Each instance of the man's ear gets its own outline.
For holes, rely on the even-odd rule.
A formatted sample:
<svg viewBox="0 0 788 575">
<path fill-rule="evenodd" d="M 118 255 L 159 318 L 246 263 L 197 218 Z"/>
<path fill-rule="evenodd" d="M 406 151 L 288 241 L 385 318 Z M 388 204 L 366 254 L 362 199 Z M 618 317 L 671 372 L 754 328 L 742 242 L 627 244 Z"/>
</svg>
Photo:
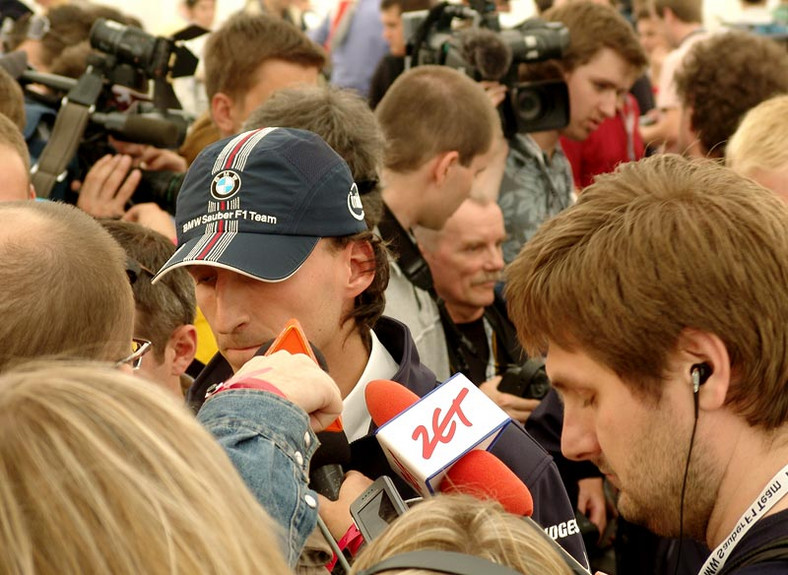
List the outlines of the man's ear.
<svg viewBox="0 0 788 575">
<path fill-rule="evenodd" d="M 456 166 L 459 165 L 459 151 L 450 151 L 438 154 L 435 159 L 432 171 L 432 176 L 435 183 L 440 188 L 445 182 L 449 176 L 450 171 Z"/>
<path fill-rule="evenodd" d="M 170 361 L 170 375 L 180 376 L 185 373 L 194 358 L 197 348 L 197 332 L 195 326 L 191 324 L 185 324 L 180 326 L 173 331 L 167 344 L 167 351 L 164 356 Z"/>
<path fill-rule="evenodd" d="M 348 282 L 347 287 L 350 293 L 354 298 L 366 290 L 375 278 L 376 270 L 375 253 L 370 241 L 356 241 L 351 243 L 346 247 L 349 251 L 348 255 L 349 269 Z"/>
<path fill-rule="evenodd" d="M 37 196 L 36 195 L 36 191 L 32 183 L 29 184 L 28 199 L 31 200 L 35 200 Z"/>
<path fill-rule="evenodd" d="M 686 328 L 681 333 L 678 341 L 679 359 L 680 363 L 679 368 L 682 372 L 686 372 L 686 380 L 690 386 L 692 367 L 698 364 L 706 364 L 710 370 L 710 374 L 701 387 L 699 393 L 700 408 L 706 410 L 720 409 L 724 406 L 732 375 L 729 354 L 723 341 L 715 334 L 696 329 Z"/>
<path fill-rule="evenodd" d="M 236 130 L 235 129 L 234 117 L 235 113 L 234 108 L 235 103 L 231 97 L 218 91 L 211 100 L 211 115 L 214 123 L 221 133 L 223 137 L 234 134 Z"/>
</svg>

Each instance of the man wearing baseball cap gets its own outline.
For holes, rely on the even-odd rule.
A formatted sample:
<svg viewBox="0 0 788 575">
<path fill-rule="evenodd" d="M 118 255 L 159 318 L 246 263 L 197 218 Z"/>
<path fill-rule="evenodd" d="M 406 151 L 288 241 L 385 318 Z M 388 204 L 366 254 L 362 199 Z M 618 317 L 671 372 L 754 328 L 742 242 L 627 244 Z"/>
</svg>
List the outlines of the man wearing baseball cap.
<svg viewBox="0 0 788 575">
<path fill-rule="evenodd" d="M 373 425 L 364 401 L 364 386 L 374 379 L 394 379 L 422 397 L 437 385 L 434 374 L 421 364 L 409 331 L 403 324 L 382 315 L 389 268 L 387 253 L 379 237 L 366 227 L 362 203 L 346 163 L 316 135 L 309 131 L 285 128 L 266 128 L 246 132 L 206 147 L 191 166 L 177 200 L 176 221 L 179 248 L 154 278 L 154 282 L 170 269 L 185 265 L 195 280 L 197 300 L 216 337 L 220 353 L 211 360 L 190 391 L 188 401 L 198 410 L 210 385 L 221 382 L 250 360 L 264 344 L 276 337 L 290 318 L 298 319 L 311 343 L 323 353 L 329 372 L 338 385 L 344 401 L 343 423 L 353 454 L 352 467 L 373 476 L 394 474 L 385 462 L 367 462 L 370 451 L 358 451 Z M 545 527 L 574 523 L 573 514 L 554 462 L 520 427 L 509 426 L 492 450 L 527 484 L 535 500 L 535 519 Z M 565 527 L 571 536 L 558 541 L 579 559 L 586 561 L 582 541 L 570 524 Z M 340 504 L 347 504 L 356 496 L 340 493 Z M 352 482 L 357 490 L 367 485 L 355 475 Z M 321 515 L 331 502 L 322 500 Z"/>
</svg>

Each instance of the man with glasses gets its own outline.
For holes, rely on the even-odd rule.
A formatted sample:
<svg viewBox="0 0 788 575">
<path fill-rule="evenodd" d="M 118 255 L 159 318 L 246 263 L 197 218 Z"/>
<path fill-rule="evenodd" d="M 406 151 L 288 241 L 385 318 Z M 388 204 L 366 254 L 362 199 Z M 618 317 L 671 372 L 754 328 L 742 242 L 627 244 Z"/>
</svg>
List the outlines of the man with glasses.
<svg viewBox="0 0 788 575">
<path fill-rule="evenodd" d="M 141 375 L 163 386 L 181 399 L 193 380 L 186 373 L 194 358 L 197 347 L 197 331 L 194 325 L 196 306 L 193 280 L 185 269 L 175 270 L 154 286 L 150 282 L 155 272 L 175 253 L 175 247 L 169 239 L 159 233 L 132 222 L 106 220 L 101 223 L 127 253 L 127 273 L 131 282 L 135 300 L 134 335 L 152 341 L 152 352 L 140 361 L 139 371 Z"/>
</svg>

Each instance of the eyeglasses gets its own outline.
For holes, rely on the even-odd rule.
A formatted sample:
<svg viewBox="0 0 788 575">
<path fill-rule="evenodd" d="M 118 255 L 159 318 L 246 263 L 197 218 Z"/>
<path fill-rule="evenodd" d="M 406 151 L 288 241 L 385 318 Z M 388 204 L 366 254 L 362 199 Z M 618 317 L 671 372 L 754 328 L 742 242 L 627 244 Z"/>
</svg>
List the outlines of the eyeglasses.
<svg viewBox="0 0 788 575">
<path fill-rule="evenodd" d="M 151 278 L 157 274 L 131 257 L 126 257 L 126 271 L 129 281 L 132 286 L 139 280 L 142 272 L 147 273 Z"/>
<path fill-rule="evenodd" d="M 137 338 L 132 339 L 132 353 L 128 356 L 116 362 L 114 367 L 119 367 L 125 364 L 129 364 L 133 370 L 137 370 L 140 368 L 142 361 L 142 357 L 151 349 L 152 343 L 148 340 Z"/>
</svg>

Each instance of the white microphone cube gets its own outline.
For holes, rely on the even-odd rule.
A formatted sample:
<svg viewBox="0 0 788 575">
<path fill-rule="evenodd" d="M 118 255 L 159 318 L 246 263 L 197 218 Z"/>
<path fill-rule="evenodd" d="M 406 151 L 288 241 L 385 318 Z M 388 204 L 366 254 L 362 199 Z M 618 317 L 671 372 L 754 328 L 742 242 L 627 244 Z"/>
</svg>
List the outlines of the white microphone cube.
<svg viewBox="0 0 788 575">
<path fill-rule="evenodd" d="M 449 468 L 466 453 L 475 449 L 488 450 L 511 420 L 507 414 L 462 374 L 458 373 L 382 426 L 375 433 L 392 469 L 423 496 L 428 496 L 435 493 Z"/>
</svg>

